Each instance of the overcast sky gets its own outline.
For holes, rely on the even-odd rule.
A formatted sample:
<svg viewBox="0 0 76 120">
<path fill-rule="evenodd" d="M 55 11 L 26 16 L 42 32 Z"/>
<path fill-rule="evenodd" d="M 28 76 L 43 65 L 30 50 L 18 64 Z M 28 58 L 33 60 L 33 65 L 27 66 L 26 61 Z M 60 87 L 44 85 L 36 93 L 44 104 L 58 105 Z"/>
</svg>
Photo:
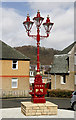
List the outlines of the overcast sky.
<svg viewBox="0 0 76 120">
<path fill-rule="evenodd" d="M 49 13 L 50 19 L 53 23 L 54 21 L 54 25 L 51 31 L 50 36 L 46 39 L 41 40 L 41 44 L 40 45 L 44 47 L 58 49 L 58 50 L 62 50 L 63 49 L 69 45 L 74 42 L 74 2 L 72 2 L 70 1 L 72 0 L 66 0 L 70 2 L 2 2 L 2 41 L 3 41 L 9 45 L 13 47 L 19 46 L 30 45 L 36 45 L 36 41 L 31 38 L 30 39 L 27 35 L 24 27 L 23 24 L 22 24 L 25 19 L 27 15 L 28 12 L 30 16 L 31 21 L 33 17 L 36 16 L 38 8 L 40 10 L 41 16 L 45 18 L 43 22 L 45 22 L 47 16 Z M 36 34 L 36 28 L 34 23 L 31 33 L 32 34 Z M 41 27 L 41 35 L 46 35 L 42 24 Z M 1 10 L 1 5 L 0 7 L 0 12 Z M 29 1 L 31 0 L 27 0 Z"/>
</svg>

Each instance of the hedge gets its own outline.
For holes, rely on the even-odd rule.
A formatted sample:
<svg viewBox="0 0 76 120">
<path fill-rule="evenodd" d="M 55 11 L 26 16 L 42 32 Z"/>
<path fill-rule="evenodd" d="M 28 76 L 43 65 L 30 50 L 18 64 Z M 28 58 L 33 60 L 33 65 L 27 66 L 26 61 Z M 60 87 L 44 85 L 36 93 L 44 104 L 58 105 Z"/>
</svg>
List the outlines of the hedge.
<svg viewBox="0 0 76 120">
<path fill-rule="evenodd" d="M 55 89 L 52 90 L 48 89 L 47 92 L 49 95 L 47 96 L 52 97 L 61 97 L 64 98 L 62 97 L 70 98 L 72 94 L 73 91 L 67 90 Z"/>
</svg>

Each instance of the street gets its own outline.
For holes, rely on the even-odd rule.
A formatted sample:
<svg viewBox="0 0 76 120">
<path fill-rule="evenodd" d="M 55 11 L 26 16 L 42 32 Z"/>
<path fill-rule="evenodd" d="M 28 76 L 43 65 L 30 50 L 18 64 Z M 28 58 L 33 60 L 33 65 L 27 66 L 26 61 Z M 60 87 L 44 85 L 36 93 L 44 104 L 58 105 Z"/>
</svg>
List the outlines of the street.
<svg viewBox="0 0 76 120">
<path fill-rule="evenodd" d="M 2 100 L 2 108 L 4 109 L 0 109 L 0 113 L 2 110 L 2 118 L 9 118 L 9 120 L 12 118 L 18 118 L 16 119 L 23 118 L 21 119 L 25 118 L 27 120 L 28 117 L 28 120 L 32 119 L 30 120 L 38 119 L 36 120 L 40 119 L 44 120 L 43 119 L 47 120 L 45 119 L 52 120 L 50 119 L 54 120 L 53 119 L 55 120 L 55 118 L 59 120 L 61 120 L 61 118 L 66 119 L 67 117 L 67 120 L 74 120 L 74 115 L 75 117 L 74 112 L 71 108 L 70 103 L 70 98 L 56 98 L 50 97 L 52 98 L 48 97 L 47 96 L 46 100 L 54 103 L 58 105 L 58 114 L 57 115 L 47 116 L 48 115 L 44 116 L 31 116 L 27 117 L 29 116 L 24 116 L 21 112 L 21 102 L 24 101 L 31 101 L 31 98 L 15 98 L 3 99 L 1 100 L 0 98 L 0 104 Z"/>
<path fill-rule="evenodd" d="M 10 108 L 21 107 L 21 102 L 26 101 L 31 101 L 31 98 L 11 98 L 7 99 L 0 99 L 0 104 L 2 100 L 2 108 Z M 59 109 L 61 109 L 72 110 L 70 104 L 70 98 L 57 98 L 47 97 L 46 100 L 54 103 L 57 104 Z M 0 106 L 0 108 L 1 108 L 1 107 Z"/>
</svg>

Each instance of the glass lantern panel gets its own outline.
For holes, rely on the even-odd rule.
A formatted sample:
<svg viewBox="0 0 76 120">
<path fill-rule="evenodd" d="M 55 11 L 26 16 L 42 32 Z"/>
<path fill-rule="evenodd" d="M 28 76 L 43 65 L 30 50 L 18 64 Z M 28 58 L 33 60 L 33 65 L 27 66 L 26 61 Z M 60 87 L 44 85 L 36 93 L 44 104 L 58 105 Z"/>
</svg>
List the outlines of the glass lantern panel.
<svg viewBox="0 0 76 120">
<path fill-rule="evenodd" d="M 44 25 L 45 30 L 47 31 L 47 25 Z"/>
<path fill-rule="evenodd" d="M 29 32 L 31 30 L 33 23 L 29 23 Z"/>
<path fill-rule="evenodd" d="M 30 31 L 32 27 L 33 23 L 34 22 L 26 22 L 24 25 L 27 31 Z"/>
<path fill-rule="evenodd" d="M 40 26 L 43 20 L 43 18 L 39 17 L 34 19 L 36 26 Z"/>
<path fill-rule="evenodd" d="M 47 33 L 50 32 L 51 29 L 53 24 L 52 24 L 46 23 L 48 24 L 44 24 L 44 27 Z"/>
</svg>

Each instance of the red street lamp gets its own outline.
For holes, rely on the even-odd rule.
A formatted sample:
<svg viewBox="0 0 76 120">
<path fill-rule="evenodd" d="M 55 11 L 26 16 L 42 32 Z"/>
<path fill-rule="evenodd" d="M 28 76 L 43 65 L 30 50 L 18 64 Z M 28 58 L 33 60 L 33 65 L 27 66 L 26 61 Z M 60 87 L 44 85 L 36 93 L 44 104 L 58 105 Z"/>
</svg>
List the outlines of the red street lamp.
<svg viewBox="0 0 76 120">
<path fill-rule="evenodd" d="M 44 19 L 44 18 L 40 16 L 40 13 L 38 9 L 37 16 L 33 18 L 34 22 L 31 21 L 30 20 L 29 15 L 27 15 L 26 21 L 23 22 L 24 25 L 27 33 L 29 37 L 32 37 L 36 39 L 37 41 L 37 75 L 35 77 L 33 88 L 31 93 L 30 91 L 31 96 L 32 94 L 32 102 L 35 103 L 45 103 L 46 102 L 45 97 L 46 92 L 45 89 L 45 83 L 42 82 L 42 76 L 40 74 L 40 68 L 39 55 L 39 51 L 40 39 L 46 38 L 49 37 L 50 31 L 54 23 L 50 22 L 49 16 L 48 15 L 47 19 L 45 23 L 43 23 L 44 29 L 45 27 L 46 33 L 48 35 L 44 36 L 41 36 L 40 33 L 40 27 Z M 37 29 L 37 35 L 30 35 L 30 31 L 34 23 L 35 22 Z"/>
</svg>

